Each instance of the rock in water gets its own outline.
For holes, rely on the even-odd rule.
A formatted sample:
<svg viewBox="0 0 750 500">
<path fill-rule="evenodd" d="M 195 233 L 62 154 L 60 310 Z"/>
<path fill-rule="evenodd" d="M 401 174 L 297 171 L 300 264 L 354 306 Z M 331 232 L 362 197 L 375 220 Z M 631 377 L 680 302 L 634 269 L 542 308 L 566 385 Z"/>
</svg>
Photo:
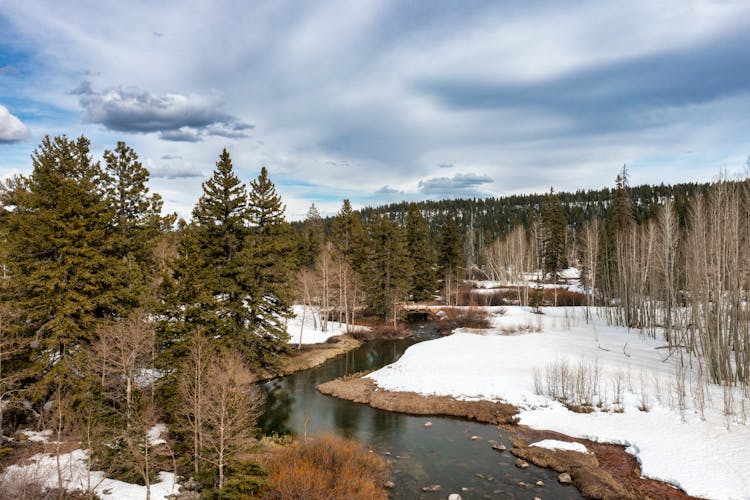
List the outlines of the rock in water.
<svg viewBox="0 0 750 500">
<path fill-rule="evenodd" d="M 542 487 L 545 485 L 543 481 L 540 480 L 536 482 L 536 485 Z"/>
<path fill-rule="evenodd" d="M 448 500 L 462 500 L 462 498 L 459 494 L 455 493 L 448 495 Z"/>
<path fill-rule="evenodd" d="M 472 437 L 471 435 L 471 440 L 475 441 L 481 439 L 480 436 L 474 435 Z"/>
<path fill-rule="evenodd" d="M 431 427 L 433 425 L 431 421 L 428 421 L 424 423 L 424 427 Z"/>
<path fill-rule="evenodd" d="M 571 484 L 572 480 L 571 476 L 567 473 L 560 473 L 558 477 L 558 481 L 562 484 Z"/>
<path fill-rule="evenodd" d="M 391 489 L 395 487 L 395 483 L 394 482 L 389 480 L 384 483 L 384 487 L 388 489 Z"/>
<path fill-rule="evenodd" d="M 528 468 L 529 466 L 528 462 L 519 458 L 517 460 L 516 458 L 515 465 L 518 467 L 522 469 Z"/>
<path fill-rule="evenodd" d="M 423 487 L 422 490 L 424 492 L 436 492 L 440 490 L 441 488 L 441 486 L 436 484 L 437 485 L 431 485 Z"/>
</svg>

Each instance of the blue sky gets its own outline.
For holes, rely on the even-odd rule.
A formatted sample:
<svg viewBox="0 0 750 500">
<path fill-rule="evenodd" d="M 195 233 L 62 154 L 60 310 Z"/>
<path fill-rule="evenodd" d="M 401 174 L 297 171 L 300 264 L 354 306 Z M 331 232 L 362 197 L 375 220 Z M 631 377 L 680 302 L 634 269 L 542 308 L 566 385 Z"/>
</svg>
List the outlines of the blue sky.
<svg viewBox="0 0 750 500">
<path fill-rule="evenodd" d="M 323 1 L 319 2 L 253 1 L 121 2 L 5 0 L 0 6 L 0 176 L 30 172 L 30 155 L 45 134 L 91 137 L 95 157 L 122 139 L 135 148 L 152 173 L 151 188 L 165 197 L 166 208 L 188 216 L 223 146 L 229 149 L 242 180 L 250 181 L 265 164 L 285 201 L 289 218 L 301 218 L 313 201 L 327 214 L 335 213 L 346 196 L 356 207 L 398 200 L 513 194 L 610 186 L 623 163 L 628 165 L 632 184 L 712 180 L 722 171 L 743 171 L 750 151 L 750 3 L 744 0 L 484 2 Z"/>
</svg>

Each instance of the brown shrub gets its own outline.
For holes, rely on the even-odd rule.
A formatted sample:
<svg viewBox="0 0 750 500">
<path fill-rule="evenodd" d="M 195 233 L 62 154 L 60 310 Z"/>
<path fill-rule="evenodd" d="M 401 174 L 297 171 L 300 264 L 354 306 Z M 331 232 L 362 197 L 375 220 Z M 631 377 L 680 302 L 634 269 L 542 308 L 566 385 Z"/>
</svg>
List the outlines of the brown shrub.
<svg viewBox="0 0 750 500">
<path fill-rule="evenodd" d="M 582 293 L 565 289 L 557 289 L 557 295 L 556 300 L 557 306 L 586 306 L 586 296 Z M 544 292 L 543 301 L 545 305 L 555 305 L 555 290 L 551 289 L 545 289 Z"/>
<path fill-rule="evenodd" d="M 447 307 L 441 309 L 442 314 L 440 319 L 435 323 L 437 330 L 442 333 L 449 333 L 457 328 L 472 328 L 481 329 L 490 327 L 490 322 L 488 318 L 488 312 L 484 309 L 477 307 Z"/>
<path fill-rule="evenodd" d="M 281 500 L 298 499 L 384 499 L 388 497 L 384 484 L 387 478 L 387 466 L 382 457 L 372 453 L 354 441 L 330 435 L 324 435 L 304 442 L 298 442 L 275 453 L 268 463 L 269 474 L 268 479 L 272 490 L 265 497 Z"/>
</svg>

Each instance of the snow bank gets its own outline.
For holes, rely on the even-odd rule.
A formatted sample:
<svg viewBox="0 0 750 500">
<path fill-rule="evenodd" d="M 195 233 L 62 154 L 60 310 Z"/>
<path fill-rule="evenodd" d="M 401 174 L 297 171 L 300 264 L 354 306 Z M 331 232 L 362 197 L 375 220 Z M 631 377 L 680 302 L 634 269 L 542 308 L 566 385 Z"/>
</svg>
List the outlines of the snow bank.
<svg viewBox="0 0 750 500">
<path fill-rule="evenodd" d="M 342 323 L 330 321 L 327 324 L 327 331 L 322 331 L 320 316 L 317 309 L 300 305 L 294 305 L 293 309 L 295 316 L 287 322 L 287 331 L 290 336 L 289 343 L 295 345 L 300 343 L 300 334 L 302 339 L 302 344 L 308 344 L 323 343 L 330 337 L 347 333 L 347 326 Z M 349 326 L 349 329 L 362 330 L 368 328 L 361 326 Z"/>
<path fill-rule="evenodd" d="M 63 486 L 70 491 L 78 490 L 87 491 L 90 485 L 101 499 L 134 500 L 141 500 L 146 498 L 146 487 L 106 478 L 101 471 L 92 471 L 89 476 L 86 468 L 87 452 L 79 449 L 59 456 L 63 475 Z M 6 468 L 2 475 L 4 481 L 11 483 L 35 482 L 50 488 L 58 487 L 57 462 L 55 457 L 49 454 L 38 454 L 31 457 L 25 465 L 12 465 Z M 152 500 L 165 500 L 167 496 L 177 492 L 179 488 L 176 484 L 174 473 L 160 472 L 156 483 L 151 485 L 150 490 Z"/>
<path fill-rule="evenodd" d="M 530 444 L 530 446 L 553 450 L 573 451 L 583 453 L 588 453 L 588 449 L 583 444 L 575 442 L 570 442 L 548 439 Z"/>
<path fill-rule="evenodd" d="M 534 428 L 554 430 L 573 437 L 626 445 L 639 461 L 644 475 L 677 485 L 692 495 L 710 498 L 750 498 L 750 426 L 741 423 L 740 396 L 735 396 L 734 416 L 726 417 L 722 410 L 723 401 L 721 389 L 715 386 L 709 387 L 703 420 L 692 402 L 691 390 L 696 384 L 688 377 L 687 407 L 682 413 L 676 408 L 674 356 L 668 360 L 662 342 L 643 336 L 639 332 L 611 326 L 596 318 L 589 325 L 583 320 L 584 308 L 544 308 L 544 315 L 533 314 L 528 308 L 504 307 L 505 314 L 492 317 L 493 330 L 481 335 L 459 330 L 450 336 L 414 345 L 396 362 L 369 375 L 380 388 L 397 391 L 410 391 L 428 395 L 446 395 L 466 400 L 503 400 L 520 407 L 520 423 Z M 534 381 L 535 370 L 538 382 L 547 367 L 562 361 L 573 367 L 587 364 L 600 370 L 600 397 L 604 411 L 598 409 L 591 413 L 574 413 L 558 402 L 537 394 Z M 617 383 L 623 387 L 620 404 L 612 404 Z M 648 411 L 639 410 L 645 401 Z M 491 314 L 499 308 L 487 308 Z"/>
</svg>

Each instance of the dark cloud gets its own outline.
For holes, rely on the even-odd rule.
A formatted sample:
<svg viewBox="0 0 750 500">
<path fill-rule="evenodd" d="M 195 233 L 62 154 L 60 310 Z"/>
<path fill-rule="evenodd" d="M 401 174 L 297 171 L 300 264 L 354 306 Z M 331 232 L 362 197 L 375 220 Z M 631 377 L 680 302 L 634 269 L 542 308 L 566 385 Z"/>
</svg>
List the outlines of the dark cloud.
<svg viewBox="0 0 750 500">
<path fill-rule="evenodd" d="M 398 194 L 404 194 L 404 191 L 392 188 L 386 185 L 385 185 L 379 189 L 374 193 L 377 194 L 383 194 L 387 195 Z"/>
<path fill-rule="evenodd" d="M 478 193 L 478 189 L 481 185 L 493 182 L 491 178 L 485 175 L 469 174 L 457 174 L 452 177 L 437 177 L 419 181 L 418 186 L 420 192 L 426 195 L 444 195 L 442 196 L 466 195 Z"/>
<path fill-rule="evenodd" d="M 159 137 L 165 140 L 188 142 L 198 142 L 205 136 L 218 136 L 230 138 L 246 138 L 254 127 L 218 109 L 220 104 L 215 98 L 196 95 L 166 94 L 159 96 L 134 87 L 118 87 L 96 92 L 88 81 L 84 81 L 70 93 L 79 96 L 79 102 L 85 112 L 85 121 L 103 125 L 110 130 L 126 132 L 146 133 L 159 132 Z"/>
<path fill-rule="evenodd" d="M 182 159 L 182 156 L 178 155 L 177 155 L 166 154 L 161 156 L 161 159 L 166 160 L 171 160 Z"/>
<path fill-rule="evenodd" d="M 163 166 L 151 169 L 150 174 L 151 178 L 179 179 L 182 178 L 194 178 L 203 177 L 203 174 L 197 169 L 190 167 L 173 167 Z"/>
<path fill-rule="evenodd" d="M 487 80 L 466 80 L 461 77 L 438 78 L 417 83 L 415 89 L 437 98 L 445 106 L 456 109 L 507 110 L 542 109 L 570 119 L 566 133 L 574 135 L 605 133 L 633 130 L 665 125 L 671 118 L 660 110 L 708 103 L 721 98 L 747 94 L 750 83 L 750 35 L 743 32 L 723 37 L 712 42 L 679 50 L 666 51 L 594 66 L 536 83 L 526 82 L 519 84 L 494 83 Z"/>
</svg>

